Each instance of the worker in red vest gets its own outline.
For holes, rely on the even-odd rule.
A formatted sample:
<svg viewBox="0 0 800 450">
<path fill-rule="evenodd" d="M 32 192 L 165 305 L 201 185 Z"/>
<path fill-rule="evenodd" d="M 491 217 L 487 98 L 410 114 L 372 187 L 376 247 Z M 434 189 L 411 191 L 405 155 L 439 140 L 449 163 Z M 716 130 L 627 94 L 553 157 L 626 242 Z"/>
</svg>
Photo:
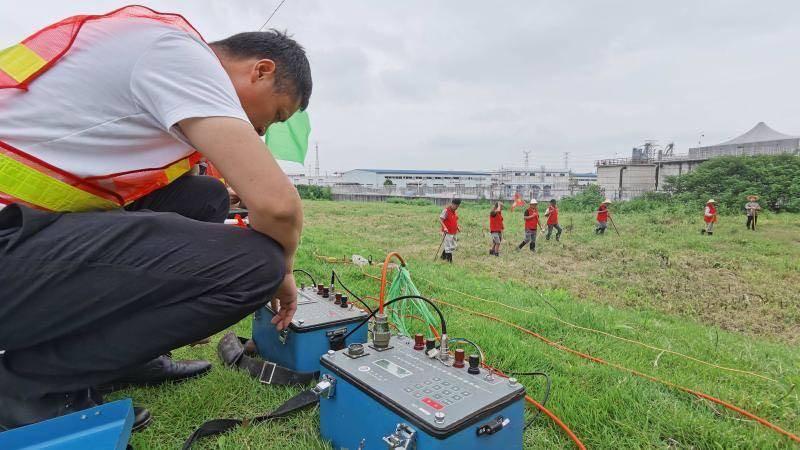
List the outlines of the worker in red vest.
<svg viewBox="0 0 800 450">
<path fill-rule="evenodd" d="M 558 210 L 555 199 L 551 199 L 549 203 L 550 203 L 546 211 L 545 216 L 547 219 L 547 231 L 546 240 L 550 240 L 551 234 L 554 227 L 557 231 L 556 236 L 556 241 L 560 241 L 560 237 L 562 233 L 562 229 L 559 224 L 558 217 Z"/>
<path fill-rule="evenodd" d="M 0 210 L 0 432 L 91 407 L 102 401 L 96 387 L 111 389 L 124 385 L 149 385 L 195 377 L 209 371 L 208 361 L 177 362 L 161 354 L 218 333 L 275 299 L 281 304 L 274 321 L 279 330 L 288 326 L 296 309 L 296 286 L 291 270 L 303 223 L 302 205 L 295 189 L 261 139 L 269 125 L 283 121 L 308 106 L 312 86 L 310 66 L 302 47 L 284 33 L 274 31 L 241 33 L 211 44 L 181 15 L 158 13 L 142 6 L 128 6 L 104 15 L 71 17 L 46 28 L 6 50 L 0 50 Z M 191 175 L 192 167 L 205 157 L 213 164 L 249 207 L 250 229 L 223 225 L 230 202 L 225 185 L 213 177 Z M 134 428 L 149 422 L 149 412 L 137 407 Z"/>
<path fill-rule="evenodd" d="M 529 206 L 524 212 L 524 216 L 525 236 L 523 241 L 519 244 L 518 249 L 520 250 L 527 244 L 529 244 L 530 252 L 535 252 L 536 244 L 537 231 L 540 226 L 539 219 L 538 203 L 536 199 L 532 199 L 529 204 Z"/>
<path fill-rule="evenodd" d="M 504 229 L 503 218 L 502 213 L 503 205 L 502 201 L 497 201 L 490 212 L 489 219 L 490 234 L 492 239 L 492 246 L 489 252 L 490 255 L 499 256 L 500 247 L 502 240 L 502 233 Z"/>
<path fill-rule="evenodd" d="M 458 216 L 456 212 L 461 203 L 461 199 L 455 197 L 446 208 L 442 212 L 439 217 L 441 228 L 443 235 L 443 251 L 441 259 L 452 263 L 453 253 L 457 247 L 456 235 L 460 230 L 458 223 Z"/>
<path fill-rule="evenodd" d="M 597 211 L 596 219 L 597 223 L 595 230 L 595 234 L 604 234 L 607 227 L 607 222 L 609 217 L 609 213 L 608 206 L 611 202 L 609 199 L 605 199 L 600 205 Z"/>
<path fill-rule="evenodd" d="M 701 234 L 713 235 L 714 226 L 717 221 L 717 215 L 716 202 L 714 199 L 710 199 L 706 204 L 704 211 L 704 216 L 705 228 L 701 230 Z"/>
</svg>

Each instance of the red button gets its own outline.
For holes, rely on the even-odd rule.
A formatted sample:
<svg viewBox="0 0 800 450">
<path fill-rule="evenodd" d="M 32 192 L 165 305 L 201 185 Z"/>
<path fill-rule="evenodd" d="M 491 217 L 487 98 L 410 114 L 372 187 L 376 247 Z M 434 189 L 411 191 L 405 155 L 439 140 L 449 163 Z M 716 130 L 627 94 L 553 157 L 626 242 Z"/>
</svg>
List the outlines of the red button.
<svg viewBox="0 0 800 450">
<path fill-rule="evenodd" d="M 423 399 L 422 397 L 422 402 L 428 405 L 437 410 L 440 410 L 444 408 L 444 406 L 432 399 L 428 397 L 424 397 Z"/>
</svg>

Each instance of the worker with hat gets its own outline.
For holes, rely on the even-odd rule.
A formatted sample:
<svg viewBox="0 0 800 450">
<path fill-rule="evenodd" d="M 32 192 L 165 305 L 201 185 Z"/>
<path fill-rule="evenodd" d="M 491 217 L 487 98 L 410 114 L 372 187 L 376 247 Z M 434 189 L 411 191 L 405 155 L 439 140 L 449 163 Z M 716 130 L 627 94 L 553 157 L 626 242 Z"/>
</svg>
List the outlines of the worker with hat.
<svg viewBox="0 0 800 450">
<path fill-rule="evenodd" d="M 520 250 L 527 244 L 529 244 L 530 251 L 534 252 L 536 248 L 536 243 L 537 231 L 540 226 L 539 219 L 538 203 L 536 199 L 531 199 L 528 207 L 524 212 L 523 216 L 524 222 L 524 239 L 518 246 L 518 250 Z"/>
<path fill-rule="evenodd" d="M 0 432 L 88 408 L 103 402 L 96 387 L 181 380 L 208 372 L 208 362 L 180 363 L 161 355 L 226 329 L 273 300 L 281 306 L 273 322 L 279 330 L 288 326 L 296 309 L 296 286 L 291 272 L 304 218 L 298 193 L 262 140 L 267 128 L 307 108 L 312 87 L 310 65 L 302 47 L 282 31 L 245 32 L 209 44 L 183 16 L 156 12 L 142 6 L 128 6 L 104 15 L 79 15 L 51 25 L 0 54 L 0 229 Z M 230 204 L 226 186 L 214 177 L 190 175 L 192 167 L 205 158 L 214 165 L 249 208 L 250 228 L 223 225 Z M 147 422 L 150 414 L 139 407 L 135 427 Z"/>
<path fill-rule="evenodd" d="M 604 234 L 607 227 L 607 222 L 609 217 L 609 213 L 608 206 L 612 202 L 606 198 L 599 206 L 596 217 L 597 223 L 595 230 L 595 234 Z"/>
<path fill-rule="evenodd" d="M 704 220 L 706 224 L 705 228 L 701 230 L 701 234 L 713 235 L 714 224 L 717 222 L 717 214 L 716 201 L 713 199 L 709 199 L 705 206 L 704 213 Z"/>
<path fill-rule="evenodd" d="M 439 217 L 441 228 L 443 235 L 443 250 L 441 259 L 452 263 L 453 253 L 457 247 L 457 241 L 456 236 L 460 229 L 458 222 L 458 216 L 456 212 L 461 203 L 461 198 L 453 198 L 447 207 L 442 212 Z"/>
<path fill-rule="evenodd" d="M 747 198 L 748 201 L 745 206 L 745 210 L 747 218 L 746 225 L 747 229 L 755 231 L 759 211 L 762 209 L 757 201 L 760 198 L 756 195 L 748 195 Z"/>
</svg>

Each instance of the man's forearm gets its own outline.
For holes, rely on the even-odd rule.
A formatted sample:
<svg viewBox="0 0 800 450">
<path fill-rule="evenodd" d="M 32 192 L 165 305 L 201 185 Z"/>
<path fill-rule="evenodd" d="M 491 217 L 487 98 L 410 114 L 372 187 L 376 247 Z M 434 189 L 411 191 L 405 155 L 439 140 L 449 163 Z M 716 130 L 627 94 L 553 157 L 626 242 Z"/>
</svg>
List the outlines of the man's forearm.
<svg viewBox="0 0 800 450">
<path fill-rule="evenodd" d="M 284 249 L 285 264 L 288 274 L 293 268 L 294 256 L 298 246 L 302 228 L 303 215 L 301 207 L 299 204 L 295 214 L 288 217 L 278 217 L 256 211 L 249 214 L 250 225 L 255 230 L 270 237 L 279 243 Z"/>
</svg>

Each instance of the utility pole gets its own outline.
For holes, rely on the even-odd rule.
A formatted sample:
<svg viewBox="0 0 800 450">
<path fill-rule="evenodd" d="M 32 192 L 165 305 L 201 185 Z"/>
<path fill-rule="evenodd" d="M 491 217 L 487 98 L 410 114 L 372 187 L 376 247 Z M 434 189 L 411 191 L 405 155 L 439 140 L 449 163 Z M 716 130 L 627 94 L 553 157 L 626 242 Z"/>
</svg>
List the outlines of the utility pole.
<svg viewBox="0 0 800 450">
<path fill-rule="evenodd" d="M 317 183 L 319 183 L 320 172 L 319 157 L 319 153 L 318 142 L 315 142 L 315 178 L 317 178 Z"/>
<path fill-rule="evenodd" d="M 564 167 L 565 169 L 569 169 L 569 156 L 570 152 L 564 152 Z"/>
</svg>

